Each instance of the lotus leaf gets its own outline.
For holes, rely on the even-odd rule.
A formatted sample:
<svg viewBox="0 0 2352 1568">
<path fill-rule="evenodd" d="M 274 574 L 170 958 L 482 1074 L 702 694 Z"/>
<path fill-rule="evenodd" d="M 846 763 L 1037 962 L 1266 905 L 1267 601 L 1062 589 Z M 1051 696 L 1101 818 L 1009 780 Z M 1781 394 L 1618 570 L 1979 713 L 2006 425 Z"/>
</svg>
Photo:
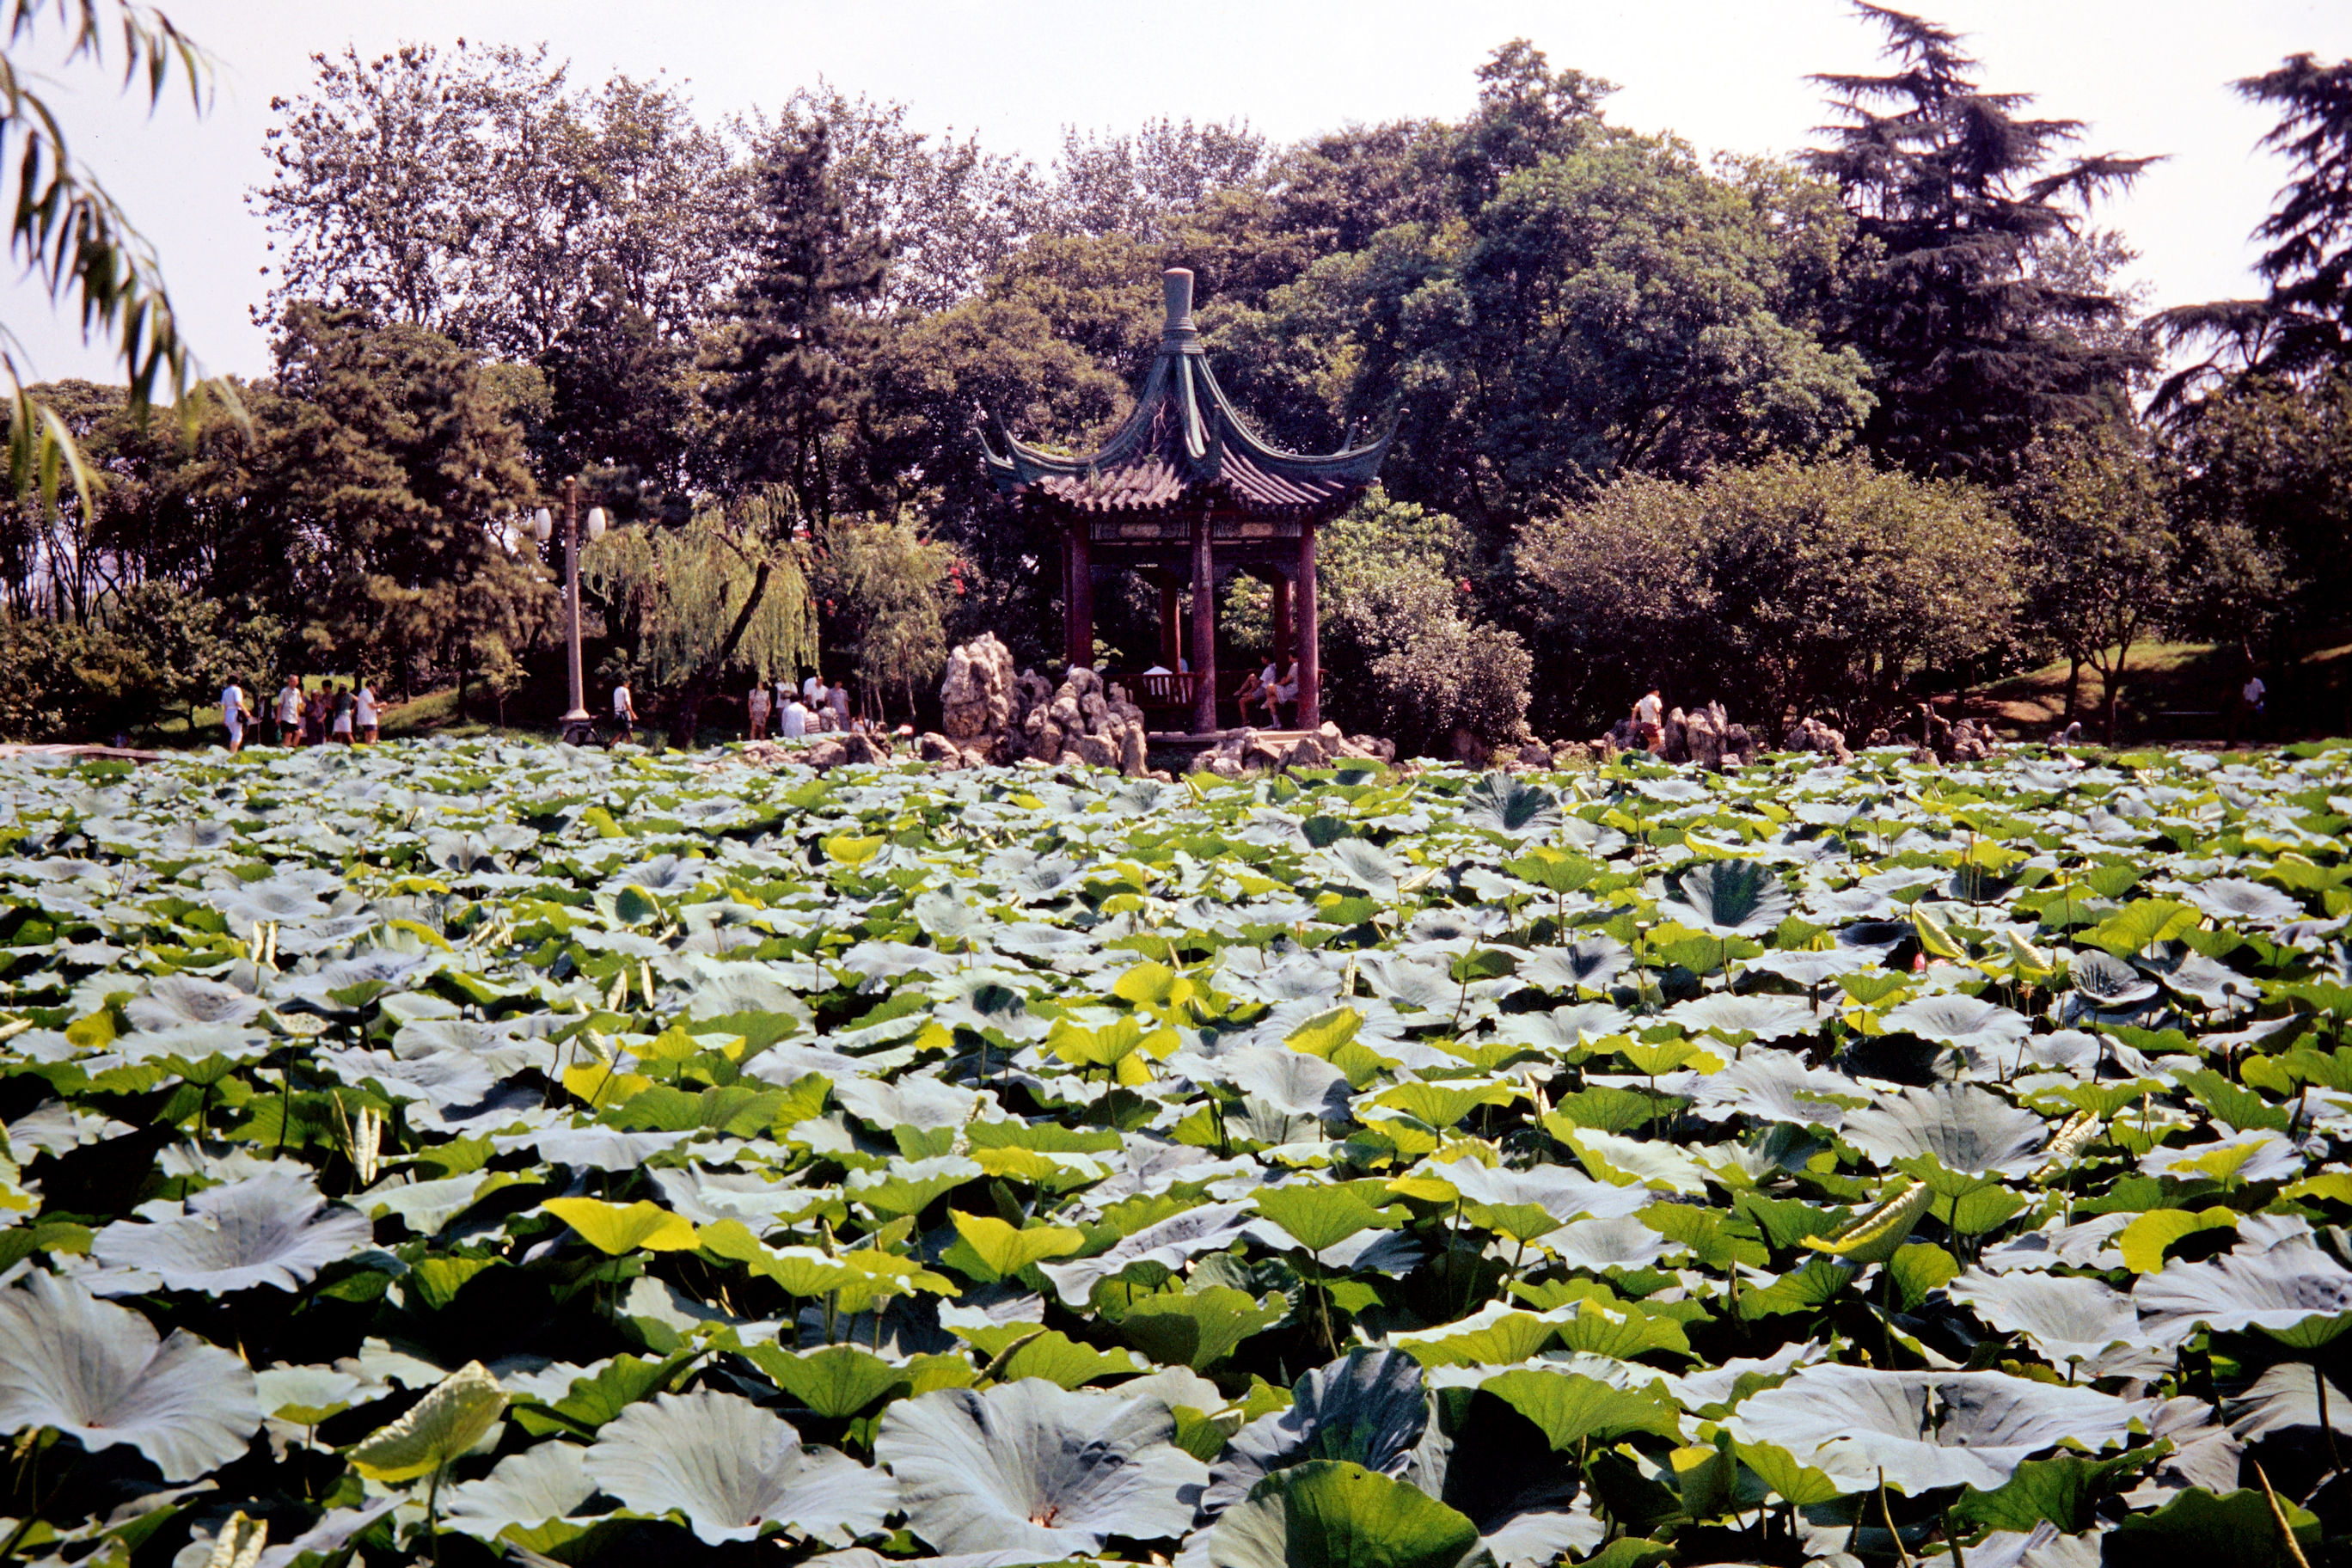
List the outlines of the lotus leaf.
<svg viewBox="0 0 2352 1568">
<path fill-rule="evenodd" d="M 1755 860 L 1718 860 L 1701 863 L 1683 874 L 1672 895 L 1659 901 L 1660 912 L 1706 933 L 1721 938 L 1759 935 L 1773 931 L 1793 908 L 1793 900 L 1771 867 Z"/>
<path fill-rule="evenodd" d="M 1419 1362 L 1399 1350 L 1358 1350 L 1300 1378 L 1288 1408 L 1260 1417 L 1236 1432 L 1212 1474 L 1201 1507 L 1212 1514 L 1243 1500 L 1268 1474 L 1309 1461 L 1348 1461 L 1385 1476 L 1403 1476 L 1423 1456 L 1433 1436 L 1429 1397 Z"/>
<path fill-rule="evenodd" d="M 1896 1095 L 1882 1096 L 1877 1105 L 1847 1114 L 1842 1134 L 1883 1165 L 1919 1155 L 1931 1155 L 1950 1170 L 1965 1173 L 2021 1175 L 2032 1169 L 2050 1132 L 2042 1119 L 1976 1085 L 1964 1083 L 1906 1089 Z"/>
<path fill-rule="evenodd" d="M 573 1443 L 551 1440 L 502 1459 L 487 1477 L 451 1488 L 443 1500 L 444 1516 L 454 1529 L 487 1541 L 495 1538 L 510 1526 L 533 1526 L 572 1514 L 594 1493 L 597 1484 L 587 1476 L 583 1462 L 586 1450 Z"/>
<path fill-rule="evenodd" d="M 347 1456 L 354 1468 L 373 1480 L 394 1482 L 436 1474 L 483 1437 L 504 1412 L 508 1399 L 495 1378 L 477 1361 L 446 1376 L 405 1413 L 354 1447 Z"/>
<path fill-rule="evenodd" d="M 2296 1241 L 2259 1250 L 2237 1249 L 2202 1262 L 2168 1264 L 2161 1271 L 2143 1275 L 2132 1291 L 2147 1333 L 2158 1343 L 2174 1344 L 2199 1325 L 2230 1332 L 2256 1328 L 2291 1343 L 2307 1347 L 2324 1342 L 2352 1324 L 2352 1271 L 2307 1241 Z"/>
<path fill-rule="evenodd" d="M 138 1448 L 169 1481 L 189 1481 L 242 1455 L 262 1421 L 254 1375 L 240 1359 L 179 1329 L 163 1338 L 137 1312 L 94 1300 L 79 1287 L 37 1269 L 19 1286 L 0 1290 L 0 1434 L 52 1426 L 94 1451 L 125 1442 Z"/>
<path fill-rule="evenodd" d="M 1171 1445 L 1176 1426 L 1167 1405 L 1156 1400 L 1068 1391 L 1032 1377 L 985 1390 L 942 1389 L 898 1402 L 885 1413 L 875 1440 L 876 1458 L 895 1477 L 910 1531 L 946 1554 L 1017 1549 L 1053 1558 L 1096 1552 L 1111 1534 L 1145 1540 L 1180 1537 L 1189 1529 L 1209 1471 L 1199 1460 Z"/>
<path fill-rule="evenodd" d="M 1734 1417 L 1748 1439 L 1782 1446 L 1801 1461 L 1828 1473 L 1847 1491 L 1870 1488 L 1883 1471 L 1887 1486 L 1913 1495 L 1941 1486 L 1969 1485 L 1989 1491 L 2005 1483 L 2021 1459 L 2071 1439 L 2095 1449 L 2122 1440 L 2150 1406 L 2082 1388 L 2066 1388 L 1990 1372 L 1907 1373 L 1829 1365 L 1806 1368 L 1779 1386 L 1749 1396 Z"/>
<path fill-rule="evenodd" d="M 373 1236 L 367 1219 L 341 1205 L 330 1209 L 326 1199 L 308 1179 L 276 1171 L 196 1193 L 168 1217 L 112 1223 L 97 1232 L 92 1249 L 102 1265 L 151 1271 L 169 1289 L 198 1290 L 215 1295 L 266 1285 L 291 1292 L 320 1269 L 369 1245 Z"/>
<path fill-rule="evenodd" d="M 656 1394 L 650 1401 L 632 1405 L 606 1426 L 579 1462 L 589 1479 L 632 1509 L 652 1513 L 682 1512 L 697 1538 L 709 1545 L 756 1539 L 769 1527 L 789 1527 L 838 1542 L 878 1532 L 898 1498 L 888 1478 L 831 1449 L 804 1447 L 791 1425 L 739 1395 L 705 1391 L 686 1394 Z"/>
</svg>

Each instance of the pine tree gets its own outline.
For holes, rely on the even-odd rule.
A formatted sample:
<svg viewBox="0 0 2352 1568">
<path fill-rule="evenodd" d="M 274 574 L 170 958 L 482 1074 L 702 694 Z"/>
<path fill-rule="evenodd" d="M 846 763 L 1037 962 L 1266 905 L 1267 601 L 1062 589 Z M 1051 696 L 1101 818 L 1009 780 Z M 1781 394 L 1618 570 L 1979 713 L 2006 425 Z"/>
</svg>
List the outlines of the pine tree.
<svg viewBox="0 0 2352 1568">
<path fill-rule="evenodd" d="M 2176 346 L 2201 341 L 2215 352 L 2175 374 L 2160 391 L 2157 404 L 2168 409 L 2226 374 L 2224 361 L 2234 360 L 2232 370 L 2260 372 L 2307 382 L 2333 368 L 2352 367 L 2352 59 L 2323 68 L 2308 52 L 2290 57 L 2276 69 L 2233 83 L 2241 97 L 2277 107 L 2281 118 L 2261 144 L 2287 154 L 2296 172 L 2253 237 L 2268 247 L 2255 268 L 2270 287 L 2267 298 L 2213 301 L 2176 308 L 2160 315 L 2157 325 Z"/>
<path fill-rule="evenodd" d="M 761 158 L 750 172 L 754 198 L 737 230 L 738 247 L 747 259 L 746 272 L 726 302 L 705 367 L 717 374 L 712 396 L 731 489 L 740 494 L 760 486 L 782 485 L 793 495 L 801 516 L 821 534 L 843 491 L 843 454 L 866 401 L 866 369 L 873 331 L 850 308 L 875 296 L 884 280 L 890 251 L 880 235 L 855 229 L 828 173 L 828 140 L 821 123 L 801 142 Z M 673 745 L 691 746 L 701 704 L 726 669 L 776 573 L 771 562 L 759 567 L 728 634 L 680 688 L 670 724 Z"/>
<path fill-rule="evenodd" d="M 2081 137 L 2081 121 L 2026 117 L 2030 95 L 1983 91 L 1956 33 L 1904 12 L 1863 3 L 1856 9 L 1885 29 L 1895 70 L 1884 75 L 1820 75 L 1844 122 L 1828 128 L 1832 144 L 1810 153 L 1807 161 L 1843 190 L 1869 255 L 1848 291 L 1839 333 L 1871 363 L 1878 401 L 1864 437 L 1880 456 L 1921 472 L 2004 480 L 2036 432 L 2052 425 L 2081 423 L 2121 408 L 2132 376 L 2151 363 L 2144 345 L 2095 331 L 2124 310 L 2113 294 L 2047 275 L 2035 267 L 2036 248 L 2076 234 L 2082 210 L 2099 195 L 2126 187 L 2150 160 L 2116 156 L 2063 157 L 2062 148 Z"/>
<path fill-rule="evenodd" d="M 871 331 L 849 308 L 877 292 L 888 264 L 888 247 L 877 233 L 854 231 L 828 174 L 828 137 L 820 124 L 800 143 L 761 159 L 750 173 L 753 198 L 738 228 L 737 242 L 748 269 L 723 306 L 706 367 L 719 376 L 713 396 L 734 489 L 782 482 L 793 490 L 803 514 L 822 527 L 841 498 L 841 447 L 865 401 L 862 366 Z"/>
</svg>

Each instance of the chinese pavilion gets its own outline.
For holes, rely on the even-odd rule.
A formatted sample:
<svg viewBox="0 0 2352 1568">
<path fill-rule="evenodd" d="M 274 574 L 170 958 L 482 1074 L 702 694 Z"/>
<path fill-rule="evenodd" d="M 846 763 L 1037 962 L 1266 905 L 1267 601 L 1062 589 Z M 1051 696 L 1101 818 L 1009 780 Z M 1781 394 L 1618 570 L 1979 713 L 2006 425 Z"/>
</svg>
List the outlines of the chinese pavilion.
<svg viewBox="0 0 2352 1568">
<path fill-rule="evenodd" d="M 1160 588 L 1161 663 L 1181 672 L 1186 644 L 1176 608 L 1180 589 L 1191 584 L 1190 672 L 1149 679 L 1191 711 L 1195 733 L 1218 729 L 1214 584 L 1227 567 L 1265 579 L 1273 592 L 1276 668 L 1297 662 L 1297 724 L 1310 730 L 1320 726 L 1316 548 L 1317 528 L 1349 507 L 1373 482 L 1389 439 L 1322 457 L 1276 451 L 1259 437 L 1217 384 L 1192 316 L 1192 272 L 1172 268 L 1163 277 L 1166 317 L 1160 347 L 1129 417 L 1099 451 L 1085 458 L 1057 456 L 1021 443 L 995 421 L 1001 452 L 982 438 L 983 459 L 998 486 L 1020 509 L 1054 525 L 1063 546 L 1066 658 L 1072 665 L 1093 663 L 1093 574 L 1097 567 L 1139 569 Z"/>
</svg>

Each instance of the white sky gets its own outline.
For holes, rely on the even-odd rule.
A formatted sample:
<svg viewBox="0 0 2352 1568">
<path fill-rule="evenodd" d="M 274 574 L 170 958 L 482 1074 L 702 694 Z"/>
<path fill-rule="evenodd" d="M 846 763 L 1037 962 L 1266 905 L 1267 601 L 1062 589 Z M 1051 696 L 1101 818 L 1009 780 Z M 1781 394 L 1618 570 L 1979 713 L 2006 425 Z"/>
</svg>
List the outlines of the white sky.
<svg viewBox="0 0 2352 1568">
<path fill-rule="evenodd" d="M 583 84 L 617 71 L 682 79 L 705 120 L 778 101 L 821 75 L 845 89 L 905 100 L 918 127 L 977 130 L 989 148 L 1049 162 L 1064 125 L 1129 129 L 1149 117 L 1243 118 L 1279 142 L 1357 121 L 1462 114 L 1475 99 L 1474 70 L 1496 44 L 1525 35 L 1552 58 L 1621 84 L 1606 110 L 1618 124 L 1675 131 L 1704 149 L 1776 153 L 1806 146 L 1825 106 L 1808 72 L 1872 69 L 1879 37 L 1840 0 L 1192 0 L 1164 6 L 1041 0 L 165 0 L 170 15 L 222 61 L 217 103 L 202 121 L 178 98 L 152 118 L 88 70 L 60 79 L 72 143 L 157 247 L 189 337 L 209 369 L 251 374 L 268 370 L 267 337 L 247 316 L 266 291 L 267 235 L 242 198 L 268 174 L 261 146 L 272 97 L 307 89 L 312 52 L 469 38 L 551 45 Z M 2265 213 L 2285 170 L 2253 146 L 2270 121 L 2226 86 L 2306 49 L 2330 61 L 2352 56 L 2352 5 L 2322 0 L 1919 0 L 1927 15 L 1968 34 L 1988 88 L 2035 93 L 2039 113 L 2085 121 L 2084 151 L 2168 155 L 2103 216 L 2143 253 L 2137 270 L 2157 306 L 2256 292 L 2246 236 Z M 0 279 L 0 312 L 30 349 L 35 375 L 120 378 L 33 288 Z"/>
</svg>

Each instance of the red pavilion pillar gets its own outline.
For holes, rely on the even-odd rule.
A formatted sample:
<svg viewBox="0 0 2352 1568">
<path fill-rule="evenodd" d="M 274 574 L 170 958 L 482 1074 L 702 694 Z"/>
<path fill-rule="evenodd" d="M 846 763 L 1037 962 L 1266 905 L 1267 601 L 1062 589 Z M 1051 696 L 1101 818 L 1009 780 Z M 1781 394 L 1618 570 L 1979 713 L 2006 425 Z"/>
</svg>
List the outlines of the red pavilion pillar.
<svg viewBox="0 0 2352 1568">
<path fill-rule="evenodd" d="M 1302 523 L 1296 584 L 1297 658 L 1299 672 L 1297 722 L 1302 731 L 1317 731 L 1322 722 L 1319 703 L 1319 635 L 1316 551 L 1317 524 L 1311 519 Z"/>
<path fill-rule="evenodd" d="M 1175 574 L 1162 570 L 1158 575 L 1159 579 L 1161 662 L 1171 671 L 1181 670 L 1183 640 L 1181 623 L 1179 578 Z"/>
<path fill-rule="evenodd" d="M 1091 553 L 1088 524 L 1082 519 L 1066 534 L 1066 660 L 1070 667 L 1092 666 L 1094 621 L 1091 588 Z"/>
<path fill-rule="evenodd" d="M 1287 574 L 1277 570 L 1271 574 L 1273 645 L 1271 661 L 1279 674 L 1295 655 L 1291 582 Z"/>
<path fill-rule="evenodd" d="M 1217 730 L 1217 668 L 1215 648 L 1215 583 L 1211 520 L 1205 505 L 1192 518 L 1192 676 L 1195 685 L 1193 733 L 1208 733 Z"/>
</svg>

